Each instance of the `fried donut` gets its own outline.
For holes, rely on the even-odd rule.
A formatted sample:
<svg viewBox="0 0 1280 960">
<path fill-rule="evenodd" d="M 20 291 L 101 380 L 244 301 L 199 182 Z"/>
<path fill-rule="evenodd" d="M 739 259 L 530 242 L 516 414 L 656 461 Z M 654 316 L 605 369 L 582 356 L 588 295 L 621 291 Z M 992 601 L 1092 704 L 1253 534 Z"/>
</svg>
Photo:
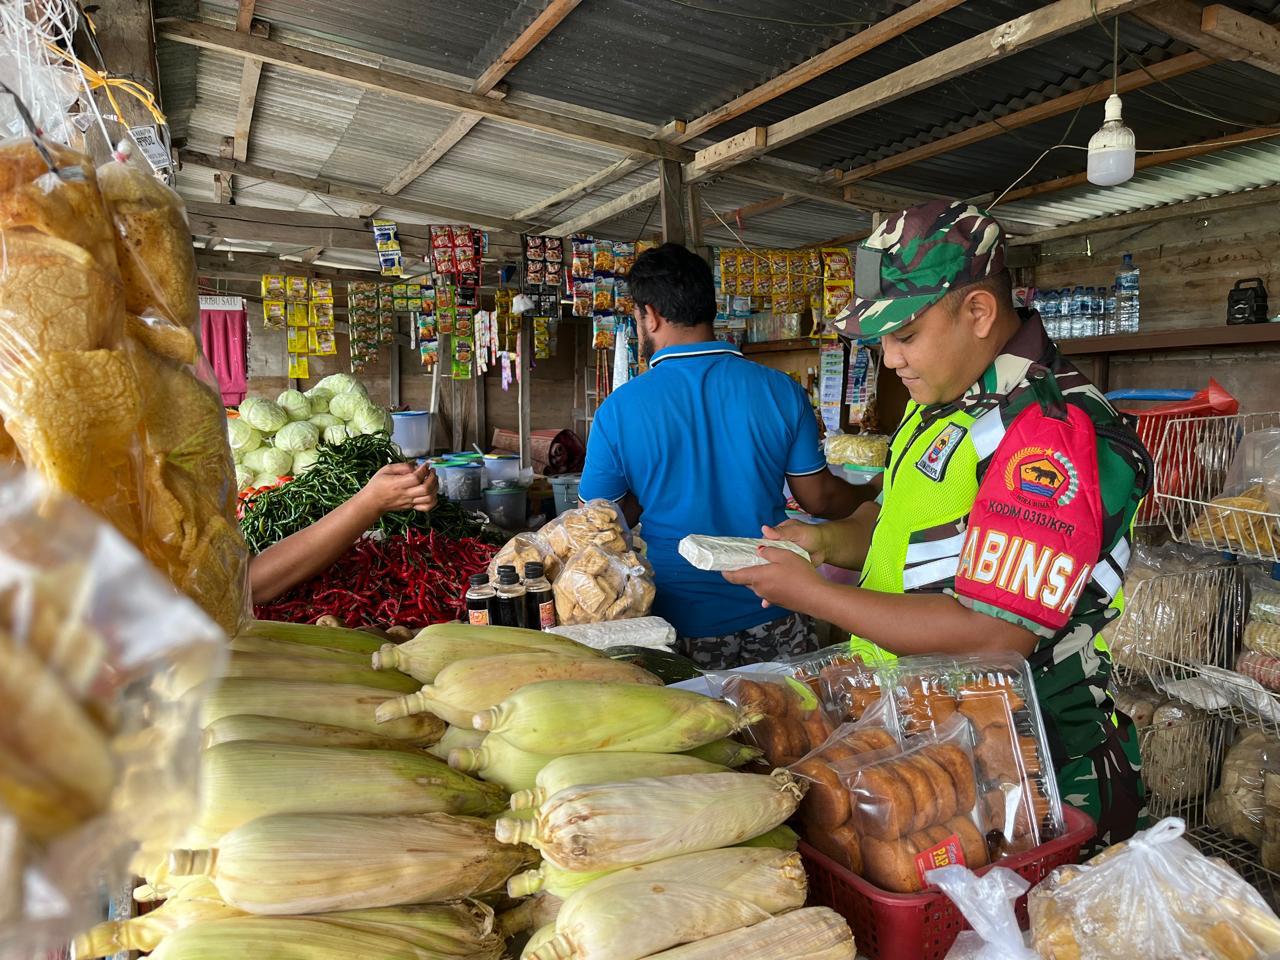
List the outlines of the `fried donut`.
<svg viewBox="0 0 1280 960">
<path fill-rule="evenodd" d="M 957 795 L 957 811 L 962 814 L 971 811 L 976 803 L 977 791 L 973 765 L 968 755 L 959 747 L 952 744 L 936 744 L 922 751 L 946 770 L 951 777 Z"/>
<path fill-rule="evenodd" d="M 938 821 L 938 797 L 935 786 L 931 781 L 926 770 L 915 762 L 913 756 L 904 756 L 892 762 L 893 772 L 903 779 L 911 790 L 915 812 L 910 824 L 911 832 L 922 830 Z"/>
<path fill-rule="evenodd" d="M 937 800 L 937 817 L 939 821 L 947 820 L 959 813 L 958 799 L 953 781 L 948 773 L 932 758 L 922 752 L 913 756 L 914 762 L 925 771 L 934 787 Z"/>
<path fill-rule="evenodd" d="M 909 832 L 915 820 L 915 807 L 913 793 L 908 784 L 885 764 L 863 768 L 857 775 L 856 793 L 858 806 L 858 820 L 865 834 L 883 840 L 895 840 Z"/>
</svg>

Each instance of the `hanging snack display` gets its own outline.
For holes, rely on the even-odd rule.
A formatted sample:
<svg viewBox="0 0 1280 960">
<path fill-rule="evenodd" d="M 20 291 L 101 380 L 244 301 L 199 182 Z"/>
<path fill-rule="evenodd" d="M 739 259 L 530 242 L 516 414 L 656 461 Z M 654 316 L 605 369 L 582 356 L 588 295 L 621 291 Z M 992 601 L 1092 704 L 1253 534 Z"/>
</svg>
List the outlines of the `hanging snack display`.
<svg viewBox="0 0 1280 960">
<path fill-rule="evenodd" d="M 350 367 L 352 373 L 361 373 L 376 359 L 380 340 L 379 333 L 379 283 L 361 281 L 348 283 L 348 325 L 350 352 Z"/>
<path fill-rule="evenodd" d="M 841 248 L 823 248 L 821 253 L 823 269 L 823 314 L 826 319 L 833 320 L 851 305 L 853 297 L 853 275 L 851 258 L 848 250 Z"/>
<path fill-rule="evenodd" d="M 398 230 L 395 221 L 375 218 L 372 222 L 372 228 L 381 274 L 386 277 L 399 277 L 402 273 L 403 263 L 401 247 L 398 238 Z"/>
<path fill-rule="evenodd" d="M 9 462 L 19 462 L 43 475 L 51 486 L 76 496 L 113 524 L 225 629 L 234 630 L 244 610 L 245 546 L 235 527 L 235 481 L 218 388 L 202 378 L 194 253 L 181 202 L 176 194 L 119 154 L 95 172 L 89 158 L 66 148 L 25 138 L 7 141 L 0 152 L 0 233 L 6 254 L 0 269 L 0 338 L 6 346 L 0 365 L 0 410 Z"/>
</svg>

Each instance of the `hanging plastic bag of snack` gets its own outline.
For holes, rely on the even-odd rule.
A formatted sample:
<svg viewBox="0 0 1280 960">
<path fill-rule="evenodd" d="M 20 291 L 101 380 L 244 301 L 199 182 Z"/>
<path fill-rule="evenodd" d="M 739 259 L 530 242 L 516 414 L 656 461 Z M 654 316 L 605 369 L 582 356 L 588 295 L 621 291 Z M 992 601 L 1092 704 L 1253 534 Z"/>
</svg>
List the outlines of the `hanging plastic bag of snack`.
<svg viewBox="0 0 1280 960">
<path fill-rule="evenodd" d="M 1168 818 L 1122 843 L 1113 846 L 1086 864 L 1059 868 L 1030 892 L 1028 902 L 1034 946 L 1040 957 L 1055 960 L 1132 960 L 1139 957 L 1209 958 L 1216 960 L 1271 957 L 1280 949 L 1280 921 L 1259 893 L 1221 860 L 1207 858 L 1184 839 L 1185 823 L 1177 818 Z"/>
<path fill-rule="evenodd" d="M 565 565 L 553 586 L 558 619 L 561 624 L 572 625 L 645 617 L 651 609 L 655 594 L 651 571 L 642 559 L 631 550 L 617 555 L 594 544 L 574 554 Z"/>
</svg>

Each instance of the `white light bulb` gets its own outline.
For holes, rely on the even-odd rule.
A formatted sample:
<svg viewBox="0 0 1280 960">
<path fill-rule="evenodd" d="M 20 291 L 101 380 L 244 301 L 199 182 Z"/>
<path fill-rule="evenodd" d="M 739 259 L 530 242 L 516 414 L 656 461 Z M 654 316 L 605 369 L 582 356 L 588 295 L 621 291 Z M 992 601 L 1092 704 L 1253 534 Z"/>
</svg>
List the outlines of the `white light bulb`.
<svg viewBox="0 0 1280 960">
<path fill-rule="evenodd" d="M 1104 124 L 1090 139 L 1088 147 L 1087 178 L 1090 183 L 1101 186 L 1112 186 L 1124 183 L 1132 178 L 1135 168 L 1136 146 L 1134 133 L 1122 121 L 1120 96 L 1113 94 L 1106 100 Z"/>
</svg>

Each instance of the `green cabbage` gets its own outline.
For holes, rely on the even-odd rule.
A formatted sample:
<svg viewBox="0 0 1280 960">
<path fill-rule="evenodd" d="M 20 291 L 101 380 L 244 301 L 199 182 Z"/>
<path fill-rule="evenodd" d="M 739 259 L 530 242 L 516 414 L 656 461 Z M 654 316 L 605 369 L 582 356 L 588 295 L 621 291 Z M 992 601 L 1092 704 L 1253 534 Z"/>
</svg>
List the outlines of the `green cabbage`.
<svg viewBox="0 0 1280 960">
<path fill-rule="evenodd" d="M 331 396 L 327 391 L 315 395 L 309 396 L 308 400 L 310 407 L 310 412 L 312 416 L 328 413 Z"/>
<path fill-rule="evenodd" d="M 274 438 L 275 445 L 279 450 L 292 454 L 312 449 L 318 444 L 320 432 L 317 427 L 306 421 L 296 421 L 283 426 Z"/>
<path fill-rule="evenodd" d="M 273 486 L 279 481 L 280 477 L 288 474 L 283 474 L 277 475 L 269 473 L 262 473 L 255 476 L 252 482 L 252 486 L 256 487 Z"/>
<path fill-rule="evenodd" d="M 350 435 L 346 426 L 340 422 L 325 428 L 323 434 L 323 443 L 330 445 L 340 445 L 346 441 Z"/>
<path fill-rule="evenodd" d="M 367 391 L 363 384 L 353 375 L 345 373 L 339 373 L 323 377 L 312 390 L 314 391 L 323 389 L 331 393 L 334 397 L 344 394 L 355 394 L 361 397 L 367 397 Z"/>
<path fill-rule="evenodd" d="M 262 442 L 262 434 L 241 418 L 228 419 L 228 439 L 233 455 L 237 462 L 241 460 L 244 454 L 260 447 Z"/>
<path fill-rule="evenodd" d="M 276 402 L 286 413 L 290 421 L 306 421 L 311 415 L 310 401 L 298 390 L 289 389 L 282 392 L 278 397 Z"/>
<path fill-rule="evenodd" d="M 313 449 L 298 452 L 294 454 L 292 465 L 292 475 L 299 476 L 309 470 L 316 462 L 319 458 L 319 452 Z"/>
<path fill-rule="evenodd" d="M 244 490 L 250 486 L 255 476 L 255 472 L 242 465 L 237 464 L 235 469 L 237 486 L 238 490 Z"/>
<path fill-rule="evenodd" d="M 273 434 L 289 422 L 289 416 L 280 406 L 269 400 L 255 398 L 252 404 L 247 399 L 240 407 L 241 418 L 245 420 L 253 427 L 265 434 Z"/>
<path fill-rule="evenodd" d="M 368 402 L 366 402 L 355 410 L 355 414 L 350 422 L 350 429 L 353 435 L 369 435 L 379 433 L 391 433 L 390 415 L 387 411 Z"/>
<path fill-rule="evenodd" d="M 357 410 L 363 405 L 368 403 L 367 399 L 357 394 L 348 393 L 335 395 L 330 401 L 329 413 L 343 421 L 349 421 L 353 419 Z"/>
<path fill-rule="evenodd" d="M 292 467 L 293 457 L 291 452 L 271 447 L 261 447 L 246 454 L 242 465 L 257 474 L 270 474 L 274 476 L 280 476 L 287 475 Z"/>
<path fill-rule="evenodd" d="M 332 426 L 341 424 L 341 420 L 329 413 L 319 413 L 314 415 L 307 421 L 322 431 Z"/>
</svg>

